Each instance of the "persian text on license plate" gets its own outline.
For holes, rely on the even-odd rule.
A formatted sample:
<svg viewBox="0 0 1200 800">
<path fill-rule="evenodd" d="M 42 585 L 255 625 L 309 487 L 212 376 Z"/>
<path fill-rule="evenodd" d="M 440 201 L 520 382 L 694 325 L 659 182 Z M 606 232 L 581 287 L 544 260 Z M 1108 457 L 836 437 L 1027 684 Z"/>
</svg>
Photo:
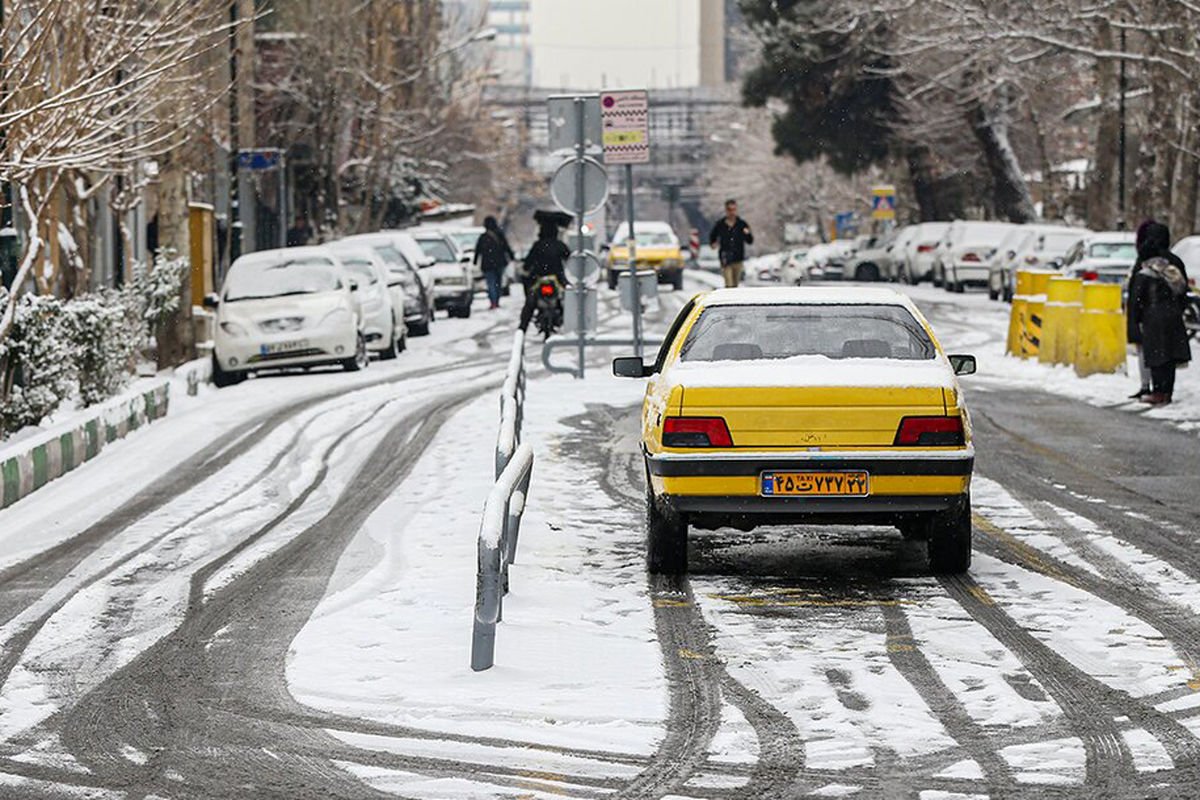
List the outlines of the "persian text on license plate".
<svg viewBox="0 0 1200 800">
<path fill-rule="evenodd" d="M 834 496 L 863 497 L 869 495 L 869 474 L 864 471 L 852 471 L 848 472 L 764 472 L 761 476 L 761 493 L 765 496 Z"/>
<path fill-rule="evenodd" d="M 260 345 L 260 352 L 263 356 L 305 349 L 308 347 L 308 340 L 296 340 L 292 341 Z"/>
</svg>

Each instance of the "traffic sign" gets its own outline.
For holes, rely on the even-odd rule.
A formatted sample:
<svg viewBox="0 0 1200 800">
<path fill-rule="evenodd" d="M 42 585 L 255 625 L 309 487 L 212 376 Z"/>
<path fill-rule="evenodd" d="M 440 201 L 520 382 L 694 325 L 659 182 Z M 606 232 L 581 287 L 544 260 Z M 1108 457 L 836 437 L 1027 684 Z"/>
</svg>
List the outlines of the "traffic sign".
<svg viewBox="0 0 1200 800">
<path fill-rule="evenodd" d="M 551 181 L 551 195 L 555 203 L 566 213 L 576 214 L 582 209 L 584 214 L 592 214 L 605 204 L 608 194 L 607 174 L 603 166 L 593 158 L 585 158 L 581 160 L 569 160 L 560 165 L 555 172 Z M 581 199 L 578 194 L 578 179 L 581 169 L 583 174 L 583 195 Z"/>
<path fill-rule="evenodd" d="M 894 186 L 889 185 L 873 186 L 873 218 L 877 220 L 894 220 L 896 216 L 896 191 Z"/>
<path fill-rule="evenodd" d="M 603 125 L 604 160 L 606 164 L 641 164 L 650 162 L 650 147 L 648 94 L 645 90 L 603 91 L 600 96 Z"/>
<path fill-rule="evenodd" d="M 576 95 L 552 96 L 548 99 L 548 144 L 550 153 L 576 148 L 578 137 L 578 122 L 575 110 Z M 602 119 L 600 99 L 598 95 L 583 95 L 578 97 L 584 108 L 584 129 L 585 151 L 591 153 L 599 151 L 602 146 Z"/>
<path fill-rule="evenodd" d="M 240 150 L 237 155 L 238 170 L 247 171 L 266 171 L 279 169 L 282 165 L 283 159 L 283 151 L 275 149 L 254 149 L 252 150 Z"/>
<path fill-rule="evenodd" d="M 567 273 L 572 282 L 577 281 L 590 282 L 600 273 L 601 263 L 597 254 L 589 250 L 581 252 L 577 252 L 572 255 L 567 264 Z"/>
</svg>

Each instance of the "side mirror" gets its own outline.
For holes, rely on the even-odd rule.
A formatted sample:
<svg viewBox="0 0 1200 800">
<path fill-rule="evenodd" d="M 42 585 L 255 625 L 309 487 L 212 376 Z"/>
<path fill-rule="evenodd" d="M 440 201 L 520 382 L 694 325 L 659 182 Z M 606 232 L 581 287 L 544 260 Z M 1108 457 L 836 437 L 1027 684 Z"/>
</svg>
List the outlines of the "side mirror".
<svg viewBox="0 0 1200 800">
<path fill-rule="evenodd" d="M 471 255 L 464 255 L 460 258 L 460 262 L 465 264 L 469 264 L 473 261 Z"/>
<path fill-rule="evenodd" d="M 210 293 L 202 298 L 201 304 L 203 308 L 210 310 L 215 310 L 219 307 L 220 301 L 219 296 L 214 293 Z"/>
<path fill-rule="evenodd" d="M 350 279 L 349 284 L 350 290 L 353 292 L 357 292 L 359 289 L 359 285 L 358 281 L 354 279 Z"/>
<path fill-rule="evenodd" d="M 600 251 L 603 252 L 608 252 L 610 249 L 610 245 L 607 243 L 603 243 L 600 247 Z"/>
<path fill-rule="evenodd" d="M 955 374 L 959 376 L 971 375 L 976 373 L 977 369 L 977 364 L 975 356 L 971 355 L 954 354 L 947 356 L 950 362 Z"/>
<path fill-rule="evenodd" d="M 612 367 L 614 375 L 618 377 L 633 378 L 643 378 L 653 374 L 653 367 L 647 367 L 641 358 L 636 356 L 614 358 Z"/>
</svg>

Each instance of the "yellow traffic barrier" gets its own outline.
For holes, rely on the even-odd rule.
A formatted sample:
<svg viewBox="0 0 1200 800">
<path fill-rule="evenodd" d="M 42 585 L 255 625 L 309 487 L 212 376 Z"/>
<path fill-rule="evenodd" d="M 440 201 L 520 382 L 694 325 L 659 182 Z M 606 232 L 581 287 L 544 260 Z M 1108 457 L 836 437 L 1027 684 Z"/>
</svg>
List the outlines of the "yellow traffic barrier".
<svg viewBox="0 0 1200 800">
<path fill-rule="evenodd" d="M 1039 362 L 1047 364 L 1073 364 L 1075 359 L 1076 340 L 1079 316 L 1082 306 L 1083 280 L 1061 276 L 1051 276 L 1049 280 L 1041 336 L 1041 346 L 1038 354 Z"/>
<path fill-rule="evenodd" d="M 1077 375 L 1084 377 L 1094 374 L 1118 372 L 1125 365 L 1127 348 L 1125 316 L 1122 310 L 1122 287 L 1117 284 L 1084 283 L 1083 287 L 1082 306 L 1077 328 L 1075 368 Z"/>
<path fill-rule="evenodd" d="M 1016 284 L 1012 304 L 1009 329 L 1006 345 L 1006 352 L 1011 355 L 1022 356 L 1022 343 L 1028 299 L 1032 293 L 1032 272 L 1025 270 L 1018 270 L 1016 274 Z"/>
</svg>

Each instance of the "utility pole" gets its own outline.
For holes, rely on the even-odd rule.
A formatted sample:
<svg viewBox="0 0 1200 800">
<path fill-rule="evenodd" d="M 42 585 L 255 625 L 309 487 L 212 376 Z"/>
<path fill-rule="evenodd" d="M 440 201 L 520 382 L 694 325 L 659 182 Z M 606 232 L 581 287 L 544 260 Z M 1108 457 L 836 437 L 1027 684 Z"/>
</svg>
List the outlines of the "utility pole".
<svg viewBox="0 0 1200 800">
<path fill-rule="evenodd" d="M 13 196 L 11 184 L 6 180 L 0 184 L 0 240 L 0 286 L 8 287 L 10 283 L 15 280 L 18 240 L 14 229 Z M 7 128 L 0 128 L 0 152 L 7 151 Z M 6 82 L 7 75 L 0 75 L 0 94 L 7 99 L 8 89 Z M 5 19 L 5 0 L 0 0 L 0 31 L 3 30 Z M 6 41 L 0 41 L 0 61 L 4 58 Z"/>
<path fill-rule="evenodd" d="M 1126 152 L 1127 148 L 1126 111 L 1127 78 L 1126 63 L 1127 33 L 1123 21 L 1120 31 L 1119 91 L 1118 184 L 1118 210 L 1117 227 L 1119 231 L 1127 229 L 1126 208 Z"/>
<path fill-rule="evenodd" d="M 256 125 L 252 79 L 255 65 L 254 21 L 255 15 L 254 0 L 231 0 L 231 92 L 230 105 L 231 127 L 231 191 L 235 198 L 231 203 L 233 210 L 231 224 L 232 240 L 230 252 L 231 260 L 244 252 L 252 252 L 257 249 L 255 188 L 252 173 L 238 169 L 238 159 L 241 151 L 256 147 Z"/>
</svg>

